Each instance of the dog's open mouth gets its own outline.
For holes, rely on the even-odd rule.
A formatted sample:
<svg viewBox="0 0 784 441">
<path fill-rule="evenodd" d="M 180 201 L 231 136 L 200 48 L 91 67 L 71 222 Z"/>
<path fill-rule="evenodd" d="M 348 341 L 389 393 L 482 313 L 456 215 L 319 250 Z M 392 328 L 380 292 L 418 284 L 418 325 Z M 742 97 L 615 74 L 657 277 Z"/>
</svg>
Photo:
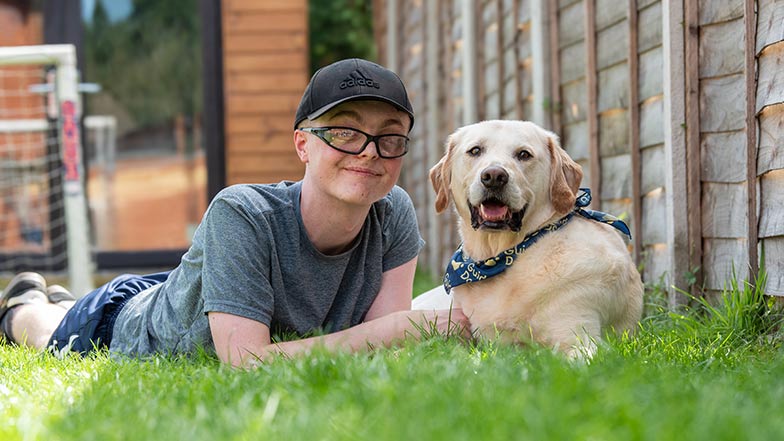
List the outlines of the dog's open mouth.
<svg viewBox="0 0 784 441">
<path fill-rule="evenodd" d="M 483 201 L 479 206 L 475 206 L 469 203 L 471 211 L 471 224 L 474 229 L 484 228 L 498 230 L 508 229 L 515 232 L 519 231 L 521 227 L 523 217 L 526 211 L 527 205 L 518 211 L 512 211 L 510 207 L 497 198 L 492 197 Z"/>
</svg>

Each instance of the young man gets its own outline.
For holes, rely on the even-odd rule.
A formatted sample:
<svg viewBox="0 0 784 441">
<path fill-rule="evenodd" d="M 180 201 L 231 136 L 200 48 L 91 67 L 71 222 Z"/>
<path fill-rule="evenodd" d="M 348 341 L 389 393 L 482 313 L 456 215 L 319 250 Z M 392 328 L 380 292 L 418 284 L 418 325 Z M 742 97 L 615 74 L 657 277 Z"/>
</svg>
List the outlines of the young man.
<svg viewBox="0 0 784 441">
<path fill-rule="evenodd" d="M 107 347 L 113 353 L 139 357 L 155 353 L 189 353 L 200 347 L 213 350 L 223 362 L 247 367 L 276 354 L 295 355 L 318 345 L 331 349 L 355 351 L 391 344 L 435 323 L 439 329 L 469 329 L 468 319 L 459 310 L 411 311 L 412 284 L 418 255 L 422 245 L 411 200 L 403 190 L 396 186 L 414 117 L 404 84 L 395 73 L 367 60 L 349 58 L 316 71 L 304 93 L 296 115 L 293 138 L 297 155 L 307 167 L 302 181 L 266 185 L 235 185 L 220 192 L 210 205 L 193 237 L 193 244 L 174 271 L 144 276 L 121 276 L 77 301 L 73 307 L 53 290 L 47 295 L 44 279 L 35 273 L 21 273 L 9 284 L 0 300 L 0 325 L 9 340 L 40 348 L 87 353 L 95 347 Z M 274 335 L 293 335 L 306 338 L 273 344 Z"/>
</svg>

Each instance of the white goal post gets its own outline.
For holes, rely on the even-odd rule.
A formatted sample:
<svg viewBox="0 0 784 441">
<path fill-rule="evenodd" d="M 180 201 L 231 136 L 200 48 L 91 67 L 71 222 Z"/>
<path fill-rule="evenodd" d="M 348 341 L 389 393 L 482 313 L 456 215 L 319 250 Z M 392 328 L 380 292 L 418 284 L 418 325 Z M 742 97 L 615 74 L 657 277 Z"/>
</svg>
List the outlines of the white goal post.
<svg viewBox="0 0 784 441">
<path fill-rule="evenodd" d="M 64 222 L 67 266 L 70 288 L 75 295 L 81 296 L 93 288 L 92 275 L 94 267 L 92 258 L 82 160 L 82 143 L 80 134 L 81 106 L 78 84 L 79 80 L 76 64 L 76 53 L 74 45 L 41 45 L 32 46 L 0 47 L 0 69 L 12 70 L 23 66 L 43 70 L 47 67 L 54 67 L 54 87 L 43 87 L 43 92 L 49 94 L 52 99 L 48 100 L 45 113 L 41 116 L 17 115 L 12 111 L 15 103 L 19 101 L 18 97 L 8 98 L 6 105 L 0 99 L 0 143 L 13 144 L 21 132 L 52 132 L 55 125 L 57 134 L 52 136 L 52 140 L 43 142 L 56 142 L 59 146 L 59 160 L 56 176 L 60 182 L 49 186 L 61 194 L 53 199 L 61 198 L 64 215 Z M 31 165 L 36 158 L 15 162 L 13 154 L 0 156 L 0 163 L 6 175 L 6 180 L 0 180 L 0 185 L 12 186 L 18 184 L 11 182 L 13 173 L 4 170 L 25 167 L 25 174 L 41 173 Z M 24 155 L 23 146 L 10 152 L 20 157 Z M 29 92 L 42 98 L 41 90 Z M 2 207 L 6 213 L 10 210 L 6 207 Z"/>
</svg>

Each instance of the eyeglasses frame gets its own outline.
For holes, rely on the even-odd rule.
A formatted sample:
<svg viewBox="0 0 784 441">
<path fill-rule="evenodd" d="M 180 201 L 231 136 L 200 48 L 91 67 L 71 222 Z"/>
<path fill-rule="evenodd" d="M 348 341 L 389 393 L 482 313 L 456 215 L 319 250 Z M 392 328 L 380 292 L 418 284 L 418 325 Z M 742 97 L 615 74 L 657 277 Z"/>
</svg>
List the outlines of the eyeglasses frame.
<svg viewBox="0 0 784 441">
<path fill-rule="evenodd" d="M 306 127 L 297 129 L 297 130 L 313 134 L 330 147 L 346 154 L 357 155 L 361 154 L 372 141 L 375 145 L 378 156 L 384 159 L 394 159 L 402 157 L 408 153 L 408 143 L 410 140 L 409 136 L 394 134 L 372 135 L 356 128 L 343 126 L 328 126 L 324 127 Z M 366 141 L 357 152 L 348 151 L 340 148 L 333 145 L 324 138 L 323 133 L 333 129 L 346 129 L 361 133 L 366 136 Z M 381 138 L 390 136 L 401 137 L 405 139 L 405 149 L 402 154 L 395 156 L 386 156 L 381 152 L 378 141 Z"/>
</svg>

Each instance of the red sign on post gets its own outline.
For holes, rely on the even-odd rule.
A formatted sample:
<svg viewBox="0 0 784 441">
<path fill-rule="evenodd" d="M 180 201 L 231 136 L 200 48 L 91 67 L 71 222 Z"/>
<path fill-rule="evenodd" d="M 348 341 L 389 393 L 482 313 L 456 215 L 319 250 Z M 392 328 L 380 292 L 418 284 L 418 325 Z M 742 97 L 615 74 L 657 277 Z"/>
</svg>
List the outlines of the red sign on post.
<svg viewBox="0 0 784 441">
<path fill-rule="evenodd" d="M 72 101 L 64 101 L 61 106 L 62 114 L 62 140 L 64 176 L 64 191 L 66 195 L 76 196 L 82 193 L 81 177 L 79 125 L 76 104 Z"/>
</svg>

